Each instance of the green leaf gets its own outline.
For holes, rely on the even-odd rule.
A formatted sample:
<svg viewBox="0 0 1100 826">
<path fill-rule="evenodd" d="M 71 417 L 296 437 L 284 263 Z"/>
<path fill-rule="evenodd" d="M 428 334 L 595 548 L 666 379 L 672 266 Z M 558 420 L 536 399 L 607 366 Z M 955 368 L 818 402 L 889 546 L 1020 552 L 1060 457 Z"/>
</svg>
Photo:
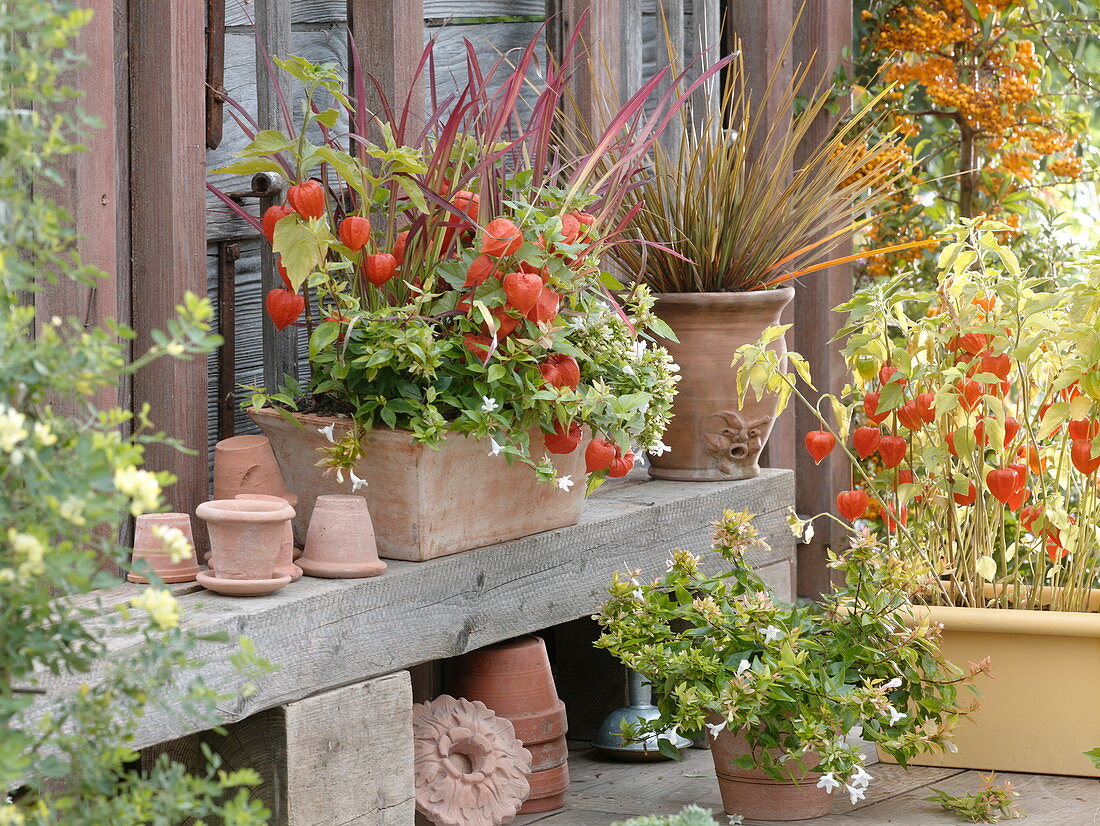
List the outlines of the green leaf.
<svg viewBox="0 0 1100 826">
<path fill-rule="evenodd" d="M 660 337 L 679 344 L 679 340 L 670 326 L 660 318 L 654 316 L 648 326 L 649 330 L 656 335 Z"/>
<path fill-rule="evenodd" d="M 280 255 L 293 289 L 297 291 L 313 271 L 322 267 L 327 250 L 327 243 L 321 242 L 305 220 L 280 220 L 276 225 L 272 244 L 274 252 Z"/>
<path fill-rule="evenodd" d="M 359 160 L 345 152 L 339 151 L 327 146 L 321 146 L 314 153 L 316 157 L 332 166 L 346 183 L 362 195 L 367 195 L 368 190 L 363 181 L 373 181 L 373 177 L 369 174 Z"/>
<path fill-rule="evenodd" d="M 659 752 L 666 757 L 675 761 L 682 761 L 682 755 L 678 748 L 669 740 L 665 738 L 659 738 L 657 742 Z"/>
<path fill-rule="evenodd" d="M 425 197 L 417 182 L 410 178 L 402 175 L 395 178 L 396 181 L 407 196 L 416 210 L 423 214 L 427 213 L 428 209 Z"/>
<path fill-rule="evenodd" d="M 243 157 L 263 157 L 287 151 L 293 148 L 294 144 L 285 136 L 277 130 L 264 130 L 256 134 L 255 138 L 243 149 L 236 154 Z"/>
<path fill-rule="evenodd" d="M 1098 747 L 1085 752 L 1083 753 L 1089 757 L 1097 768 L 1100 768 L 1100 747 Z"/>
<path fill-rule="evenodd" d="M 319 353 L 327 348 L 335 342 L 339 336 L 340 329 L 340 325 L 335 322 L 327 321 L 319 325 L 315 330 L 310 340 L 309 345 L 310 357 L 315 358 Z"/>
<path fill-rule="evenodd" d="M 265 172 L 285 176 L 286 170 L 277 162 L 267 157 L 257 157 L 231 164 L 217 169 L 211 170 L 211 174 L 226 174 L 249 175 Z"/>
<path fill-rule="evenodd" d="M 782 337 L 793 325 L 788 324 L 786 325 L 777 325 L 766 328 L 762 333 L 759 339 L 758 343 L 762 346 L 772 343 Z"/>
<path fill-rule="evenodd" d="M 313 119 L 330 129 L 334 127 L 339 117 L 339 112 L 335 109 L 328 109 L 313 115 Z"/>
</svg>

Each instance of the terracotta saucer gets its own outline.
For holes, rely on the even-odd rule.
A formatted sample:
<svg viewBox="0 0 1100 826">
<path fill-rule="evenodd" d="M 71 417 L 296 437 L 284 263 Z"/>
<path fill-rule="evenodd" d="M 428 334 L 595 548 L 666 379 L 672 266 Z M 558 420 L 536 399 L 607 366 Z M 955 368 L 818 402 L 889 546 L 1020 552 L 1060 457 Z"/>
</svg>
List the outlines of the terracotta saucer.
<svg viewBox="0 0 1100 826">
<path fill-rule="evenodd" d="M 268 594 L 277 591 L 291 582 L 291 577 L 287 575 L 273 575 L 271 579 L 264 580 L 246 579 L 241 580 L 217 578 L 212 571 L 200 571 L 196 579 L 204 588 L 228 596 L 256 596 Z"/>
<path fill-rule="evenodd" d="M 380 560 L 374 561 L 365 560 L 360 562 L 343 562 L 313 559 L 304 555 L 297 560 L 297 564 L 306 576 L 317 578 L 363 578 L 377 576 L 384 572 L 387 567 L 386 563 Z"/>
</svg>

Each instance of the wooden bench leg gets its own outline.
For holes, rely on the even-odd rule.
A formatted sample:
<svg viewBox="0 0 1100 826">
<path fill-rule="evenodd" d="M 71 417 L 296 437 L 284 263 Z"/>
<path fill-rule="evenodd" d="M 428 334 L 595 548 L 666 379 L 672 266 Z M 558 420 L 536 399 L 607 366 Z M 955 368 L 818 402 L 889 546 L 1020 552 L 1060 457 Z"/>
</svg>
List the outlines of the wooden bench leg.
<svg viewBox="0 0 1100 826">
<path fill-rule="evenodd" d="M 403 671 L 318 694 L 278 708 L 266 710 L 227 727 L 224 737 L 208 731 L 143 751 L 145 765 L 163 751 L 195 772 L 204 772 L 199 743 L 206 742 L 221 758 L 227 771 L 251 766 L 261 775 L 262 784 L 252 791 L 272 813 L 271 826 L 409 826 L 414 820 L 413 736 L 411 715 L 412 693 L 409 672 Z"/>
</svg>

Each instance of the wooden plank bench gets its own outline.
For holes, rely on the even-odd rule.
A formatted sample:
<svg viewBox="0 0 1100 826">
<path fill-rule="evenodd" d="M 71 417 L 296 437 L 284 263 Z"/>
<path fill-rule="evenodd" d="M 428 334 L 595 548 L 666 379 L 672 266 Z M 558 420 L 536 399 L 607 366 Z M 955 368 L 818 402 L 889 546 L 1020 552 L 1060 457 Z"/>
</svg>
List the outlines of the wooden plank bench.
<svg viewBox="0 0 1100 826">
<path fill-rule="evenodd" d="M 305 578 L 272 595 L 251 599 L 221 597 L 193 584 L 173 587 L 181 604 L 183 626 L 199 633 L 226 632 L 231 642 L 200 645 L 198 674 L 210 685 L 232 684 L 231 656 L 241 635 L 252 639 L 259 654 L 280 667 L 258 681 L 254 692 L 219 710 L 228 725 L 273 709 L 263 720 L 284 732 L 265 739 L 278 755 L 262 754 L 255 737 L 237 732 L 236 739 L 246 741 L 254 764 L 276 767 L 285 776 L 262 796 L 285 803 L 288 789 L 329 784 L 315 751 L 321 741 L 328 752 L 357 755 L 364 775 L 381 771 L 377 813 L 354 819 L 339 798 L 331 802 L 345 818 L 332 823 L 402 823 L 411 810 L 400 801 L 411 798 L 411 695 L 407 668 L 591 615 L 603 600 L 613 572 L 639 568 L 648 579 L 662 572 L 670 549 L 679 547 L 701 553 L 710 547 L 710 524 L 727 508 L 751 510 L 771 549 L 752 558 L 766 580 L 785 598 L 793 597 L 795 541 L 785 521 L 795 493 L 792 472 L 767 469 L 756 479 L 735 482 L 689 483 L 646 480 L 639 470 L 630 479 L 593 496 L 579 525 L 421 563 L 391 561 L 385 574 L 371 579 L 327 580 Z M 140 724 L 134 747 L 145 748 L 194 734 L 207 726 L 174 713 L 170 699 L 165 709 L 151 706 Z M 44 680 L 48 692 L 34 709 L 39 714 L 52 699 L 103 677 L 98 671 L 79 679 L 69 676 Z M 99 596 L 109 604 L 129 600 L 142 586 L 125 585 Z M 126 634 L 111 639 L 111 648 L 120 655 L 140 644 L 138 636 Z M 290 817 L 285 804 L 274 823 L 327 823 L 326 817 Z M 321 740 L 302 734 L 302 720 L 312 720 Z M 376 742 L 401 743 L 382 754 L 366 746 Z M 330 769 L 345 773 L 348 765 L 333 756 Z M 723 561 L 709 554 L 704 561 L 712 571 Z M 368 720 L 363 704 L 374 696 Z"/>
</svg>

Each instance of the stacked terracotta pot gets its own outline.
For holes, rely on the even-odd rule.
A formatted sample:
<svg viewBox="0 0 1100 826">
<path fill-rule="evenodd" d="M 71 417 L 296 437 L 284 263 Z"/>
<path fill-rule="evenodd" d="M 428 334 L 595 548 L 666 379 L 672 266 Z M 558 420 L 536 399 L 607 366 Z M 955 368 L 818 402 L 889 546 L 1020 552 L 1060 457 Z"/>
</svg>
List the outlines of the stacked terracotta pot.
<svg viewBox="0 0 1100 826">
<path fill-rule="evenodd" d="M 520 810 L 521 814 L 550 811 L 562 807 L 569 782 L 566 713 L 564 703 L 558 698 L 545 645 L 540 637 L 526 636 L 485 647 L 464 655 L 454 662 L 449 681 L 452 693 L 472 701 L 480 701 L 499 716 L 506 718 L 512 723 L 517 737 L 531 754 L 530 795 Z"/>
</svg>

